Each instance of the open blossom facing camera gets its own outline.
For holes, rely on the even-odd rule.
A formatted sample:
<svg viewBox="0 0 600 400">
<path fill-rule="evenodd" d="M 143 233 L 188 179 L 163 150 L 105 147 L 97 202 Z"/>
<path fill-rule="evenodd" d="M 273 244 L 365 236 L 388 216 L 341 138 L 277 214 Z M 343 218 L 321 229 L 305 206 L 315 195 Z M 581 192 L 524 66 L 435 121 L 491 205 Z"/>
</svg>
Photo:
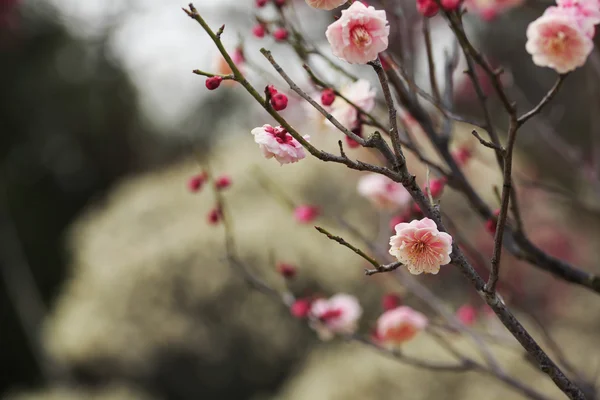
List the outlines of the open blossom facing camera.
<svg viewBox="0 0 600 400">
<path fill-rule="evenodd" d="M 347 9 L 342 11 L 340 18 L 329 26 L 326 31 L 326 36 L 331 46 L 333 54 L 339 58 L 353 64 L 365 64 L 376 59 L 379 53 L 387 49 L 388 45 L 389 28 L 385 11 L 381 10 L 377 10 L 371 6 L 367 7 L 361 1 L 354 1 L 352 5 Z"/>
<path fill-rule="evenodd" d="M 311 325 L 317 332 L 320 338 L 324 340 L 330 339 L 336 334 L 351 334 L 355 332 L 358 326 L 358 321 L 362 314 L 362 308 L 355 297 L 347 294 L 340 293 L 335 295 L 328 299 L 317 299 L 312 303 L 310 313 L 314 320 Z"/>
<path fill-rule="evenodd" d="M 593 43 L 585 29 L 580 26 L 580 22 L 569 12 L 561 12 L 557 7 L 552 7 L 540 17 L 529 25 L 526 32 L 527 38 L 526 49 L 533 57 L 533 61 L 537 66 L 549 67 L 562 74 L 569 72 L 583 65 L 593 48 Z"/>
<path fill-rule="evenodd" d="M 275 158 L 281 165 L 290 163 L 294 163 L 305 158 L 305 152 L 301 144 L 295 139 L 281 126 L 275 127 L 266 124 L 261 127 L 254 128 L 251 132 L 254 136 L 255 141 L 259 146 L 262 151 L 266 159 Z M 310 136 L 307 135 L 303 137 L 308 140 Z"/>
<path fill-rule="evenodd" d="M 395 209 L 405 207 L 409 205 L 411 201 L 411 196 L 402 184 L 396 182 L 385 176 L 373 173 L 362 176 L 358 183 L 358 192 L 380 208 Z"/>
<path fill-rule="evenodd" d="M 440 266 L 450 263 L 450 255 L 452 251 L 452 237 L 447 233 L 439 231 L 434 221 L 428 218 L 424 218 L 420 220 L 414 220 L 409 223 L 401 223 L 395 226 L 396 235 L 390 238 L 390 248 L 389 253 L 395 257 L 408 268 L 409 272 L 416 275 L 423 273 L 437 274 L 440 270 Z"/>
<path fill-rule="evenodd" d="M 407 306 L 399 306 L 383 313 L 377 320 L 377 340 L 387 345 L 397 345 L 413 339 L 417 334 L 425 329 L 428 324 L 428 320 L 426 316 Z"/>
<path fill-rule="evenodd" d="M 306 0 L 306 3 L 310 6 L 314 8 L 325 10 L 331 10 L 336 8 L 346 3 L 348 1 L 346 0 Z"/>
</svg>

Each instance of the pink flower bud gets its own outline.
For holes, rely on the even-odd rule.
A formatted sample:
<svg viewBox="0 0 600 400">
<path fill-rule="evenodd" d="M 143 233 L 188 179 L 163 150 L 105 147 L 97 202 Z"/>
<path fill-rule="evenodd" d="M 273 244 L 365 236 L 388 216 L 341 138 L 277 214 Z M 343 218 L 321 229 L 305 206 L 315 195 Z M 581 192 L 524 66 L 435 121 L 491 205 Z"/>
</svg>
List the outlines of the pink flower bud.
<svg viewBox="0 0 600 400">
<path fill-rule="evenodd" d="M 308 205 L 301 205 L 296 207 L 294 211 L 294 216 L 297 222 L 302 223 L 309 223 L 316 219 L 319 214 L 319 210 L 317 207 Z"/>
<path fill-rule="evenodd" d="M 432 17 L 436 15 L 438 13 L 439 9 L 438 5 L 432 0 L 417 0 L 417 4 L 416 2 L 418 12 L 422 14 L 423 16 L 428 17 Z"/>
<path fill-rule="evenodd" d="M 273 96 L 278 93 L 278 92 L 274 86 L 275 85 L 269 85 L 268 84 L 267 89 L 269 92 L 271 96 Z"/>
<path fill-rule="evenodd" d="M 281 111 L 285 109 L 286 108 L 288 103 L 288 99 L 286 95 L 281 93 L 275 93 L 277 94 L 273 95 L 270 102 L 272 107 L 277 111 Z"/>
<path fill-rule="evenodd" d="M 291 313 L 295 318 L 303 319 L 307 317 L 310 311 L 311 307 L 311 301 L 308 299 L 299 299 L 294 302 L 290 308 Z"/>
<path fill-rule="evenodd" d="M 392 217 L 389 222 L 390 230 L 394 231 L 395 230 L 395 226 L 401 223 L 408 222 L 409 218 L 405 215 L 398 215 L 393 217 Z"/>
<path fill-rule="evenodd" d="M 208 77 L 205 83 L 207 89 L 212 90 L 214 90 L 218 88 L 223 80 L 223 78 L 219 76 Z"/>
<path fill-rule="evenodd" d="M 360 147 L 360 144 L 356 141 L 353 139 L 349 137 L 345 136 L 345 140 L 348 147 L 354 149 L 352 148 L 356 148 Z"/>
<path fill-rule="evenodd" d="M 188 182 L 188 187 L 191 192 L 198 192 L 202 187 L 206 180 L 208 176 L 207 176 L 206 172 L 201 173 L 201 174 L 191 177 Z"/>
<path fill-rule="evenodd" d="M 438 198 L 442 193 L 444 189 L 446 183 L 446 179 L 444 178 L 437 178 L 439 179 L 434 179 L 429 182 L 430 187 L 430 191 L 433 198 Z"/>
<path fill-rule="evenodd" d="M 321 96 L 321 103 L 325 106 L 329 106 L 334 102 L 336 97 L 335 92 L 331 89 L 326 89 L 322 91 Z"/>
<path fill-rule="evenodd" d="M 232 182 L 230 177 L 225 175 L 218 177 L 215 181 L 215 187 L 220 190 L 223 189 L 224 189 L 230 186 Z"/>
<path fill-rule="evenodd" d="M 448 11 L 452 11 L 456 10 L 460 7 L 461 1 L 462 0 L 441 0 L 441 4 L 444 9 Z"/>
<path fill-rule="evenodd" d="M 263 24 L 257 24 L 252 28 L 252 32 L 254 36 L 258 38 L 262 38 L 264 37 L 266 32 L 265 28 Z"/>
<path fill-rule="evenodd" d="M 472 150 L 466 147 L 460 147 L 460 148 L 454 151 L 453 154 L 454 159 L 455 159 L 459 166 L 464 166 L 472 157 Z"/>
<path fill-rule="evenodd" d="M 497 224 L 497 218 L 501 210 L 497 209 L 494 213 L 494 217 L 493 217 L 489 219 L 485 222 L 485 227 L 486 231 L 490 233 L 491 235 L 495 235 Z"/>
<path fill-rule="evenodd" d="M 383 296 L 382 301 L 382 308 L 386 311 L 393 309 L 397 307 L 401 304 L 401 298 L 399 295 L 392 293 Z"/>
<path fill-rule="evenodd" d="M 472 305 L 466 304 L 459 308 L 456 312 L 456 317 L 464 324 L 468 326 L 473 325 L 476 321 L 476 310 Z"/>
<path fill-rule="evenodd" d="M 263 7 L 267 4 L 267 0 L 256 0 L 255 3 L 258 8 L 262 8 Z"/>
<path fill-rule="evenodd" d="M 292 278 L 296 276 L 297 271 L 295 267 L 293 265 L 285 263 L 279 263 L 277 266 L 277 271 L 285 278 Z"/>
<path fill-rule="evenodd" d="M 209 212 L 208 217 L 208 223 L 212 225 L 215 225 L 219 223 L 221 219 L 222 215 L 222 214 L 221 210 L 217 207 L 215 207 Z"/>
<path fill-rule="evenodd" d="M 276 41 L 280 42 L 285 41 L 288 37 L 288 32 L 285 28 L 281 27 L 278 27 L 273 33 L 273 37 L 274 37 Z"/>
</svg>

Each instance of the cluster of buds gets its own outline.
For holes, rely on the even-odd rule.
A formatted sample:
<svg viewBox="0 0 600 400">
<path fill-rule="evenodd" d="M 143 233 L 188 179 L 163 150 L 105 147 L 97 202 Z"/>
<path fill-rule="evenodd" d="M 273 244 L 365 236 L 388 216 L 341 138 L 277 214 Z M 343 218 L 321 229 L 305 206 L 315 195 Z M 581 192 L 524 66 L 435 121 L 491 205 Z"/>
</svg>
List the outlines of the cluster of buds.
<svg viewBox="0 0 600 400">
<path fill-rule="evenodd" d="M 199 174 L 192 176 L 188 181 L 187 185 L 190 192 L 197 193 L 201 191 L 205 184 L 209 181 L 210 177 L 206 171 L 204 171 Z M 207 216 L 207 220 L 210 225 L 215 225 L 222 221 L 223 214 L 221 206 L 218 204 L 210 210 Z M 231 178 L 227 175 L 221 175 L 213 180 L 213 185 L 216 190 L 223 190 L 231 186 L 232 182 Z"/>
</svg>

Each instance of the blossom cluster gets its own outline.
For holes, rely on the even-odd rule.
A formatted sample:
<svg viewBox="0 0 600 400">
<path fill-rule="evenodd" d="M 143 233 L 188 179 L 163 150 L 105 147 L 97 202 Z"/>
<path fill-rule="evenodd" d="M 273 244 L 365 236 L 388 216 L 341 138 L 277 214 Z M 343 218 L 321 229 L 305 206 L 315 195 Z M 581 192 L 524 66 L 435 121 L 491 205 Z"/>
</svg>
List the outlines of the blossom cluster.
<svg viewBox="0 0 600 400">
<path fill-rule="evenodd" d="M 584 65 L 594 46 L 593 39 L 595 32 L 595 27 L 600 21 L 600 3 L 596 0 L 557 0 L 557 5 L 548 7 L 543 14 L 529 25 L 526 33 L 527 37 L 526 50 L 532 55 L 534 63 L 539 66 L 552 68 L 562 75 Z"/>
</svg>

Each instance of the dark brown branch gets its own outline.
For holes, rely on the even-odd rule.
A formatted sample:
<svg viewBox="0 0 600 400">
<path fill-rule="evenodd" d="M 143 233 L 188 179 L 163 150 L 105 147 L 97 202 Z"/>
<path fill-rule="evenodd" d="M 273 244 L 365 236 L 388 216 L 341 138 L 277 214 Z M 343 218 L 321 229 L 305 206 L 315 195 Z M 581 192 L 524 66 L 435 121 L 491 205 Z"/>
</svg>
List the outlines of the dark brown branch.
<svg viewBox="0 0 600 400">
<path fill-rule="evenodd" d="M 497 145 L 493 143 L 482 138 L 476 130 L 472 130 L 472 134 L 476 137 L 483 146 L 493 149 L 500 153 L 502 155 L 504 151 L 504 149 L 499 145 Z"/>
<path fill-rule="evenodd" d="M 535 107 L 528 112 L 519 117 L 517 121 L 517 124 L 519 127 L 524 124 L 528 120 L 538 114 L 554 97 L 558 92 L 568 74 L 561 74 L 553 86 Z"/>
</svg>

